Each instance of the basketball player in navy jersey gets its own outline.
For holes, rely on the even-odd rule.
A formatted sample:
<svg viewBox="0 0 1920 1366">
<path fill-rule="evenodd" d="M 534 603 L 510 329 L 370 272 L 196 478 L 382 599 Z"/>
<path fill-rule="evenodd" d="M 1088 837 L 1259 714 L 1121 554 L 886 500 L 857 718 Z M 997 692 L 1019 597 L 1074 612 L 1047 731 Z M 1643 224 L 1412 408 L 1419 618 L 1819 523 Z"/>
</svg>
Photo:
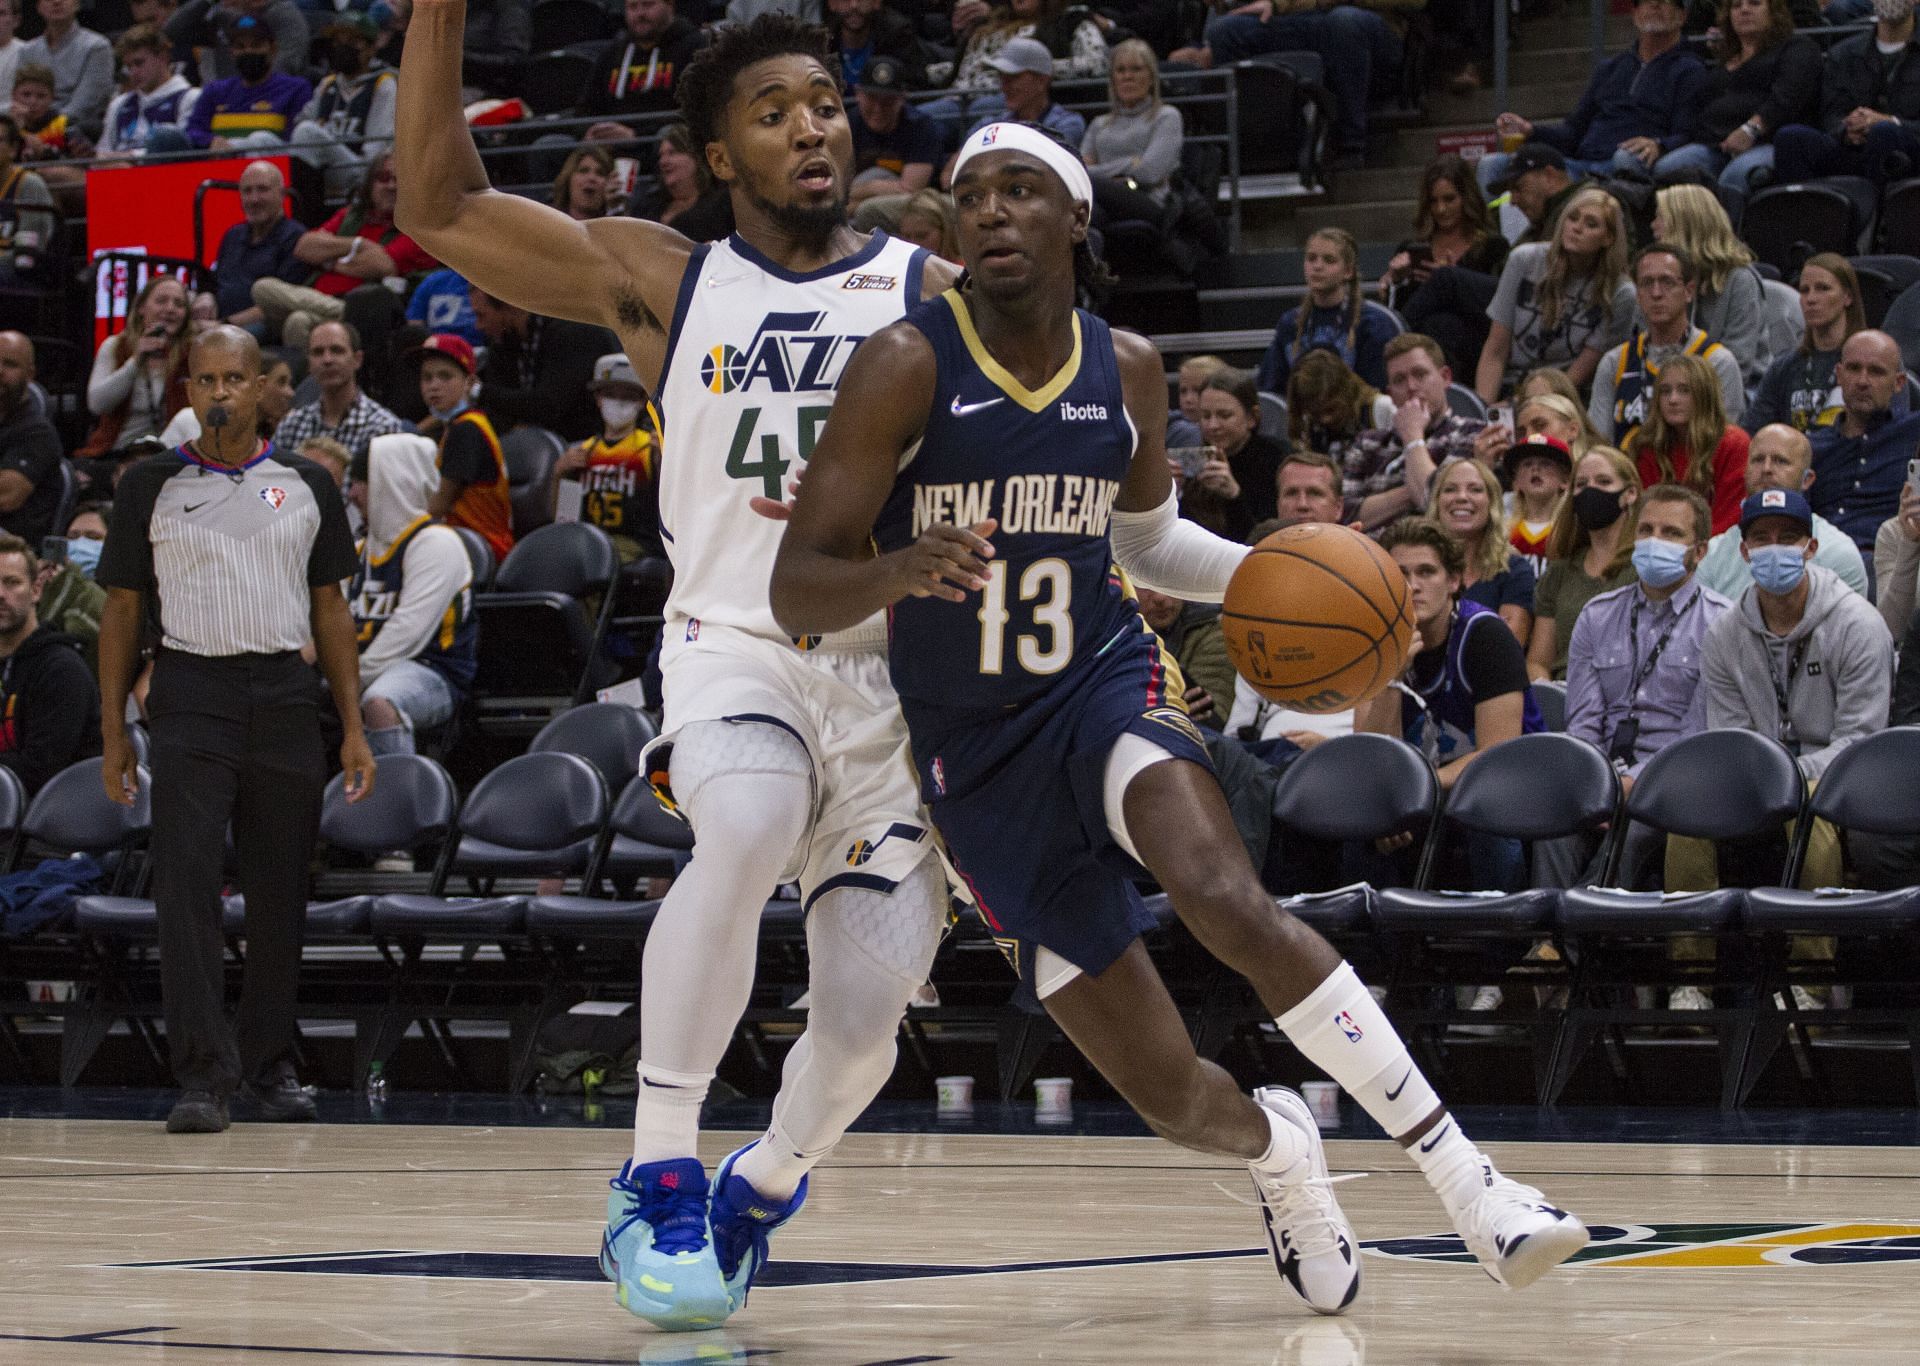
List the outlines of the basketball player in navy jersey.
<svg viewBox="0 0 1920 1366">
<path fill-rule="evenodd" d="M 1314 1120 L 1299 1095 L 1278 1087 L 1243 1095 L 1223 1070 L 1196 1057 L 1186 1028 L 1139 939 L 1149 920 L 1127 872 L 1143 864 L 1203 945 L 1251 980 L 1289 1038 L 1412 1152 L 1483 1267 L 1509 1288 L 1528 1284 L 1588 1241 L 1582 1223 L 1498 1172 L 1458 1128 L 1355 973 L 1318 934 L 1275 906 L 1257 881 L 1194 727 L 1177 704 L 1182 690 L 1111 565 L 1175 597 L 1218 601 L 1246 550 L 1178 518 L 1164 451 L 1167 399 L 1162 362 L 1152 345 L 1075 308 L 1076 273 L 1088 267 L 1089 175 L 1074 154 L 1033 126 L 1001 123 L 974 133 L 958 155 L 953 182 L 967 272 L 963 284 L 874 335 L 858 351 L 795 504 L 773 577 L 773 610 L 788 631 L 833 631 L 883 608 L 892 611 L 891 665 L 930 814 L 996 938 L 1057 1023 L 1160 1135 L 1188 1147 L 1248 1161 L 1279 1271 L 1316 1311 L 1341 1313 L 1359 1291 L 1358 1244 L 1333 1195 Z"/>
<path fill-rule="evenodd" d="M 725 242 L 697 246 L 664 226 L 627 217 L 577 222 L 549 207 L 492 190 L 460 111 L 463 0 L 415 0 L 399 87 L 395 150 L 399 222 L 423 247 L 483 290 L 527 310 L 611 327 L 665 417 L 660 492 L 662 531 L 676 572 L 663 637 L 665 724 L 644 771 L 663 771 L 696 836 L 694 857 L 668 894 L 645 944 L 634 1153 L 613 1181 L 600 1262 L 626 1308 L 666 1329 L 709 1327 L 738 1309 L 767 1253 L 767 1236 L 801 1207 L 808 1173 L 892 1074 L 899 1020 L 925 976 L 945 925 L 948 892 L 915 784 L 903 722 L 887 674 L 883 618 L 800 643 L 778 631 L 766 591 L 781 527 L 753 512 L 805 464 L 854 346 L 951 281 L 949 269 L 909 243 L 854 232 L 844 222 L 853 158 L 834 54 L 824 31 L 777 15 L 723 28 L 681 78 L 683 111 L 715 177 L 729 185 L 738 232 Z M 780 882 L 799 881 L 807 909 L 811 1006 L 807 1031 L 789 1053 L 768 1132 L 725 1160 L 711 1183 L 695 1152 L 700 1106 L 750 996 L 762 908 Z"/>
</svg>

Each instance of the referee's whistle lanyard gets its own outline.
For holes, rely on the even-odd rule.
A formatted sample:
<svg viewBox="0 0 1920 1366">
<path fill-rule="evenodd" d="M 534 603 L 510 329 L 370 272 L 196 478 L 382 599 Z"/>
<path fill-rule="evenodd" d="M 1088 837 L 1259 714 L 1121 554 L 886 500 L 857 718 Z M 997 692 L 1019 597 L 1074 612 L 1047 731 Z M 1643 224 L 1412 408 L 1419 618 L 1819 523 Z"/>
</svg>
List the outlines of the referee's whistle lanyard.
<svg viewBox="0 0 1920 1366">
<path fill-rule="evenodd" d="M 200 454 L 190 442 L 177 448 L 180 458 L 199 467 L 203 471 L 223 475 L 238 485 L 244 478 L 246 471 L 267 458 L 272 453 L 272 441 L 258 441 L 258 448 L 253 456 L 238 465 L 232 465 L 208 459 Z"/>
</svg>

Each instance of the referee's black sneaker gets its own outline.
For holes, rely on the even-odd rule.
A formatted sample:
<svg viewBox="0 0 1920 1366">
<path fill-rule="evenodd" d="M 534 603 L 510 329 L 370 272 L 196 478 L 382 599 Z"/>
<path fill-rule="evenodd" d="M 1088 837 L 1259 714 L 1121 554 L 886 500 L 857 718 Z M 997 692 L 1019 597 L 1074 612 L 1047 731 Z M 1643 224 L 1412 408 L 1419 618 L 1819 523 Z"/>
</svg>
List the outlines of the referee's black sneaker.
<svg viewBox="0 0 1920 1366">
<path fill-rule="evenodd" d="M 219 1133 L 224 1131 L 231 1125 L 225 1097 L 205 1090 L 186 1090 L 181 1094 L 168 1115 L 165 1128 L 168 1133 L 181 1134 Z"/>
<path fill-rule="evenodd" d="M 243 1087 L 243 1092 L 256 1110 L 258 1119 L 270 1122 L 310 1122 L 316 1119 L 317 1110 L 313 1088 L 301 1086 L 291 1068 L 284 1065 L 263 1080 L 248 1081 Z"/>
</svg>

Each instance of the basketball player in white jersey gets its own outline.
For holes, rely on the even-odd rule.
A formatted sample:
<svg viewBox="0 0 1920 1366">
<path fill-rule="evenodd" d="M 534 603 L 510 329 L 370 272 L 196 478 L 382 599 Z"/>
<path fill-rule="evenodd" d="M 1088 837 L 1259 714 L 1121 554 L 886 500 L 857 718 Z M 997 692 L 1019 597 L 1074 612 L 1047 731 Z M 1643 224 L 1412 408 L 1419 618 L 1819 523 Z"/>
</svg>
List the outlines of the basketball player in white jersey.
<svg viewBox="0 0 1920 1366">
<path fill-rule="evenodd" d="M 626 217 L 580 222 L 529 200 L 492 191 L 462 116 L 459 90 L 465 0 L 416 0 L 399 85 L 395 155 L 402 230 L 481 289 L 531 311 L 612 327 L 663 413 L 661 527 L 675 571 L 662 652 L 667 724 L 647 771 L 667 760 L 672 797 L 694 826 L 696 854 L 672 888 L 645 943 L 634 1154 L 613 1182 L 601 1260 L 623 1306 L 664 1328 L 708 1327 L 738 1309 L 766 1255 L 766 1236 L 800 1208 L 809 1171 L 891 1075 L 901 1015 L 928 970 L 945 921 L 947 887 L 920 804 L 904 726 L 888 678 L 883 617 L 800 644 L 777 629 L 767 589 L 782 524 L 754 514 L 753 499 L 779 501 L 808 458 L 854 345 L 951 283 L 952 271 L 915 247 L 844 226 L 853 149 L 825 32 L 776 15 L 725 28 L 680 79 L 683 112 L 716 177 L 730 186 L 738 233 L 727 242 L 696 246 L 667 227 Z M 809 1029 L 790 1051 L 768 1133 L 724 1161 L 711 1184 L 695 1153 L 700 1103 L 750 997 L 761 908 L 782 881 L 802 885 L 811 960 Z"/>
</svg>

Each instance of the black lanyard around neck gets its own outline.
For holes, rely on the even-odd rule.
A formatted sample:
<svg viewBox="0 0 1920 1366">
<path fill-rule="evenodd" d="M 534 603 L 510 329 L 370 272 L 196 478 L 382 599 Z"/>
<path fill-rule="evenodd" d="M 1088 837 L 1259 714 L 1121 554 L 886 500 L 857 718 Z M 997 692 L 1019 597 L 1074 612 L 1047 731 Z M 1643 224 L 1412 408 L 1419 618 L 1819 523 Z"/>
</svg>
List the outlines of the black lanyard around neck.
<svg viewBox="0 0 1920 1366">
<path fill-rule="evenodd" d="M 1631 648 L 1636 664 L 1627 692 L 1627 706 L 1629 718 L 1634 715 L 1640 690 L 1653 671 L 1672 638 L 1681 620 L 1698 599 L 1698 592 L 1689 598 L 1685 605 L 1675 610 L 1671 619 L 1643 662 L 1639 662 L 1639 623 L 1641 611 L 1646 600 L 1637 590 L 1632 600 L 1629 623 Z"/>
<path fill-rule="evenodd" d="M 1791 692 L 1800 673 L 1811 636 L 1801 637 L 1790 654 L 1785 684 L 1773 664 L 1773 659 L 1769 650 L 1768 672 L 1776 697 L 1778 708 L 1777 738 L 1797 750 L 1798 744 L 1791 715 Z"/>
</svg>

